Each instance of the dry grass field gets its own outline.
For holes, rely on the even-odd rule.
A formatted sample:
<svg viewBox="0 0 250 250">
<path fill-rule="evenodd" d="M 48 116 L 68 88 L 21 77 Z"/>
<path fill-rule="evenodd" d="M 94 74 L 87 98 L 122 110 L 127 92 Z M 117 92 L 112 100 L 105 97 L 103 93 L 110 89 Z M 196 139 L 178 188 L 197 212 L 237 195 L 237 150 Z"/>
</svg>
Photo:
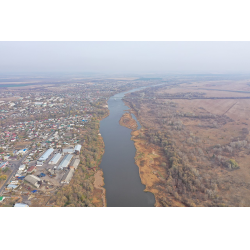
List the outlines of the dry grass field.
<svg viewBox="0 0 250 250">
<path fill-rule="evenodd" d="M 178 201 L 187 206 L 250 206 L 250 139 L 249 135 L 250 125 L 250 99 L 236 99 L 240 97 L 250 97 L 250 81 L 220 81 L 185 83 L 173 88 L 161 87 L 154 90 L 144 90 L 127 96 L 126 100 L 144 128 L 144 137 L 152 148 L 156 145 L 162 148 L 161 161 L 166 161 L 167 167 L 160 167 L 165 170 L 166 178 L 162 181 L 155 182 L 156 186 L 165 188 L 158 188 L 158 196 L 165 197 L 161 199 L 161 205 L 177 205 L 168 198 L 170 194 L 174 200 Z M 226 97 L 230 99 L 204 99 L 208 97 Z M 180 97 L 191 94 L 189 99 Z M 196 99 L 191 98 L 195 95 Z M 149 96 L 154 98 L 146 98 Z"/>
</svg>

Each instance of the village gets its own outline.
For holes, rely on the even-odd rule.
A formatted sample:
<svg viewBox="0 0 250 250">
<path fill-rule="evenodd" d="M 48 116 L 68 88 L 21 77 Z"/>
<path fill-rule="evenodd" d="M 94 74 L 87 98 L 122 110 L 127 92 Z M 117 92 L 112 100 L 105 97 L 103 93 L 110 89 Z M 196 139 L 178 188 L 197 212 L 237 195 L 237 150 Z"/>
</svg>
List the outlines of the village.
<svg viewBox="0 0 250 250">
<path fill-rule="evenodd" d="M 107 101 L 110 96 L 117 92 L 121 92 L 137 86 L 148 85 L 152 84 L 153 82 L 140 79 L 133 81 L 109 79 L 110 80 L 98 80 L 90 82 L 87 80 L 70 84 L 32 85 L 25 87 L 2 88 L 0 100 L 0 205 L 9 206 L 27 206 L 32 205 L 32 201 L 36 200 L 39 195 L 50 197 L 55 194 L 65 185 L 69 184 L 80 162 L 80 152 L 87 136 L 90 141 L 95 135 L 88 135 L 86 128 L 90 123 L 89 128 L 96 130 L 96 135 L 100 135 L 97 130 L 93 128 L 94 121 L 107 114 L 108 110 Z M 93 159 L 88 157 L 83 161 L 89 166 L 89 159 Z M 81 155 L 89 154 L 89 151 L 85 154 L 82 150 Z M 89 167 L 95 169 L 93 164 Z M 96 149 L 92 149 L 94 155 Z M 13 205 L 13 200 L 17 201 Z"/>
<path fill-rule="evenodd" d="M 79 154 L 84 140 L 82 136 L 85 132 L 85 125 L 97 115 L 96 112 L 107 109 L 107 106 L 97 106 L 100 99 L 105 100 L 104 93 L 99 94 L 91 90 L 91 88 L 82 86 L 77 88 L 77 95 L 75 90 L 76 86 L 72 85 L 70 90 L 65 91 L 63 86 L 50 91 L 46 89 L 39 91 L 30 90 L 28 91 L 17 90 L 13 91 L 6 90 L 1 92 L 0 111 L 0 204 L 11 198 L 19 196 L 23 202 L 14 204 L 14 206 L 29 206 L 31 198 L 36 194 L 42 193 L 49 195 L 62 186 L 69 184 L 72 177 L 80 162 Z"/>
</svg>

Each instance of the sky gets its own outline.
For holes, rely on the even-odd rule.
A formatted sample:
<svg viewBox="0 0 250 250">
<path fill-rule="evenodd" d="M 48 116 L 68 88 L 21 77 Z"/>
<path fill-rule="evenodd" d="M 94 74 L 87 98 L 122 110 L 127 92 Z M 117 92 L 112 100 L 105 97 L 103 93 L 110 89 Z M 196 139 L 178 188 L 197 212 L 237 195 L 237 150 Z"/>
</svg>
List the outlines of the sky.
<svg viewBox="0 0 250 250">
<path fill-rule="evenodd" d="M 60 72 L 58 73 L 91 72 L 113 74 L 157 74 L 180 73 L 250 73 L 250 42 L 99 42 L 16 42 L 2 42 L 0 44 L 0 73 L 7 73 Z"/>
</svg>

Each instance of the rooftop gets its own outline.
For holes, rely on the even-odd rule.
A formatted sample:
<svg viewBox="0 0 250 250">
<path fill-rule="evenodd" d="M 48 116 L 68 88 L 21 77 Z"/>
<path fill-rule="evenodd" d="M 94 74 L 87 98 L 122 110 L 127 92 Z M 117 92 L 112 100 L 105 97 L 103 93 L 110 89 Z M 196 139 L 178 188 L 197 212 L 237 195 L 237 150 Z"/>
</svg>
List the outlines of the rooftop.
<svg viewBox="0 0 250 250">
<path fill-rule="evenodd" d="M 54 150 L 55 149 L 51 148 L 47 150 L 39 159 L 39 161 L 45 161 L 50 155 Z"/>
<path fill-rule="evenodd" d="M 17 203 L 13 206 L 16 207 L 30 207 L 26 204 L 22 203 Z"/>
</svg>

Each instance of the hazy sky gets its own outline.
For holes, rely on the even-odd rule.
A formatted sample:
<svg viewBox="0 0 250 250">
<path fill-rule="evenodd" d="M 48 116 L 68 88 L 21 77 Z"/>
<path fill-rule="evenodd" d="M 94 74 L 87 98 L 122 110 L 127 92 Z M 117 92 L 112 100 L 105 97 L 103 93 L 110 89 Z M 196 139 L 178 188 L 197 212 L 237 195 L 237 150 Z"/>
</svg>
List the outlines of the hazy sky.
<svg viewBox="0 0 250 250">
<path fill-rule="evenodd" d="M 89 72 L 112 73 L 183 73 L 250 73 L 250 42 L 0 42 L 0 73 L 7 73 L 38 72 Z"/>
</svg>

